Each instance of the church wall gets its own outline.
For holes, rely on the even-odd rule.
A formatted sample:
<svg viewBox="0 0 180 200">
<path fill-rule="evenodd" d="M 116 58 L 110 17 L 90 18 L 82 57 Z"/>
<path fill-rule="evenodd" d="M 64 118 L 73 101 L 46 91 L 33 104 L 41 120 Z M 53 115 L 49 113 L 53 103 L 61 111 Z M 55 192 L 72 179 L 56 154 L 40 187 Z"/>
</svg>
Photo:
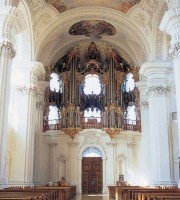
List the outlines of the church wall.
<svg viewBox="0 0 180 200">
<path fill-rule="evenodd" d="M 75 136 L 74 140 L 70 140 L 70 137 L 61 133 L 51 133 L 51 135 L 46 134 L 42 136 L 46 139 L 44 139 L 44 145 L 46 150 L 43 153 L 42 166 L 44 167 L 48 164 L 46 152 L 47 154 L 47 141 L 50 145 L 48 146 L 50 154 L 49 161 L 51 165 L 48 170 L 47 167 L 43 169 L 45 173 L 50 173 L 49 181 L 53 181 L 57 182 L 64 176 L 69 185 L 77 185 L 77 189 L 81 194 L 81 173 L 82 153 L 87 147 L 94 146 L 100 149 L 102 153 L 103 167 L 103 184 L 104 182 L 103 192 L 107 192 L 106 186 L 111 185 L 115 185 L 119 178 L 121 172 L 124 176 L 126 182 L 133 184 L 137 184 L 137 175 L 136 171 L 138 171 L 138 145 L 140 138 L 138 133 L 124 133 L 115 137 L 116 138 L 111 140 L 109 136 L 103 131 L 90 129 L 91 130 L 85 130 Z M 54 164 L 52 162 L 54 156 Z M 52 143 L 54 144 L 52 147 Z"/>
</svg>

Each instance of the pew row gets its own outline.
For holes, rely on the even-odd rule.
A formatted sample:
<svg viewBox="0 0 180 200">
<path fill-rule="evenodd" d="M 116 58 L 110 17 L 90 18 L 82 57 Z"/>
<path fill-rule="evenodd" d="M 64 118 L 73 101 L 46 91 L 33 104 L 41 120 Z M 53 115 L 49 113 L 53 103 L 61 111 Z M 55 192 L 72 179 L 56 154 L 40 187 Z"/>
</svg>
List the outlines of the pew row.
<svg viewBox="0 0 180 200">
<path fill-rule="evenodd" d="M 44 197 L 46 193 L 52 195 L 48 195 L 50 196 L 45 198 L 39 197 L 36 199 L 57 200 L 68 200 L 72 198 L 76 193 L 76 187 L 74 186 L 39 186 L 37 187 L 15 187 L 7 188 L 3 190 L 0 190 L 0 196 L 1 198 L 1 193 L 7 193 L 6 195 L 8 198 L 8 194 L 9 192 L 9 196 L 12 197 L 12 194 L 15 193 L 19 194 L 20 196 L 22 193 L 23 197 L 22 195 L 23 198 L 27 193 L 29 196 L 29 193 L 36 194 L 40 194 Z M 33 198 L 35 198 L 34 196 Z"/>
<path fill-rule="evenodd" d="M 175 199 L 175 200 L 179 199 L 180 200 L 180 190 L 176 188 L 164 188 L 166 189 L 158 188 L 147 188 L 136 186 L 110 186 L 108 187 L 109 191 L 109 194 L 110 198 L 113 198 L 117 200 L 156 200 L 171 200 Z"/>
<path fill-rule="evenodd" d="M 59 197 L 58 191 L 51 192 L 43 191 L 18 191 L 14 192 L 2 190 L 0 190 L 0 200 L 58 200 L 58 195 Z"/>
</svg>

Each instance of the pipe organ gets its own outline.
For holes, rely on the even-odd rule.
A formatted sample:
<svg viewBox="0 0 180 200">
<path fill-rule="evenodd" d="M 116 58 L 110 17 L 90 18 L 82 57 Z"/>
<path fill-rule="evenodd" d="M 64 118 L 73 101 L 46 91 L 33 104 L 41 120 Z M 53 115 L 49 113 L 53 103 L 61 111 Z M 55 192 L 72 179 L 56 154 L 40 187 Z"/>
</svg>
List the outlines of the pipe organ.
<svg viewBox="0 0 180 200">
<path fill-rule="evenodd" d="M 58 129 L 62 130 L 72 138 L 81 130 L 87 128 L 100 128 L 104 130 L 112 137 L 116 134 L 125 129 L 126 130 L 130 129 L 140 131 L 139 93 L 136 87 L 130 91 L 126 91 L 126 74 L 131 73 L 137 78 L 138 69 L 129 65 L 115 50 L 108 46 L 102 50 L 95 42 L 91 42 L 86 49 L 83 49 L 78 46 L 74 47 L 68 54 L 63 57 L 52 67 L 50 71 L 47 71 L 47 77 L 52 73 L 58 74 L 62 90 L 58 91 L 51 91 L 49 87 L 46 92 L 45 99 L 46 104 L 44 114 L 44 131 Z M 93 91 L 86 95 L 84 91 L 87 75 L 95 75 L 99 78 L 100 86 L 100 93 L 96 95 Z M 50 105 L 55 106 L 58 108 L 59 119 L 57 119 L 55 124 L 51 124 L 48 118 L 48 108 Z M 135 123 L 132 124 L 128 124 L 127 119 L 127 107 L 134 104 L 137 118 Z M 86 121 L 84 114 L 85 110 L 89 110 L 94 111 L 99 110 L 101 114 L 99 122 L 96 118 L 90 118 Z"/>
</svg>

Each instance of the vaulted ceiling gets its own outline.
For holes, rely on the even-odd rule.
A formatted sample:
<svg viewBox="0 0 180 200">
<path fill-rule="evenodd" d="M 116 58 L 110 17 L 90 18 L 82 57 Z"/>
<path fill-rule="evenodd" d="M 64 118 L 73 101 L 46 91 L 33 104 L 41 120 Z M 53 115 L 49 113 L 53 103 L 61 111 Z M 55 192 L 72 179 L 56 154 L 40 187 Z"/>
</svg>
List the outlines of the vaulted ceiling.
<svg viewBox="0 0 180 200">
<path fill-rule="evenodd" d="M 118 52 L 120 56 L 124 58 L 127 62 L 139 67 L 146 61 L 155 60 L 157 56 L 156 53 L 159 52 L 161 58 L 162 56 L 161 50 L 163 41 L 163 35 L 158 28 L 163 15 L 167 8 L 165 0 L 112 0 L 114 1 L 106 0 L 83 0 L 85 1 L 77 0 L 27 0 L 32 17 L 33 30 L 34 34 L 35 57 L 45 65 L 54 65 L 59 59 L 67 54 L 73 47 L 78 45 L 82 47 L 92 42 L 97 43 L 97 47 L 102 49 L 106 45 L 110 46 Z"/>
</svg>

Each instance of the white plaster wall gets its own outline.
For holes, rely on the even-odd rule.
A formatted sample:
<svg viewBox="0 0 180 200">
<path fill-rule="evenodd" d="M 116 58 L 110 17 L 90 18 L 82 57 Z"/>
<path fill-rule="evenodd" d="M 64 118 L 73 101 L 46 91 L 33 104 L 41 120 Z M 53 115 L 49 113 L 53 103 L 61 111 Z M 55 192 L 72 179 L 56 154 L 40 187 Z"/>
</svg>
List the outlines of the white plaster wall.
<svg viewBox="0 0 180 200">
<path fill-rule="evenodd" d="M 44 139 L 42 161 L 43 171 L 44 177 L 42 183 L 47 184 L 50 179 L 45 183 L 47 179 L 47 174 L 54 174 L 54 173 L 49 165 L 48 169 L 48 160 L 50 161 L 52 155 L 48 154 L 48 148 L 51 148 L 46 143 L 50 142 L 52 137 L 57 138 L 52 141 L 57 143 L 56 148 L 55 162 L 55 166 L 56 181 L 60 180 L 59 173 L 60 164 L 59 160 L 63 158 L 66 165 L 66 180 L 70 185 L 77 184 L 79 193 L 81 190 L 81 165 L 82 161 L 77 160 L 82 157 L 83 150 L 90 146 L 94 146 L 100 149 L 103 155 L 104 162 L 103 170 L 105 170 L 105 174 L 103 182 L 104 184 L 104 191 L 108 192 L 106 186 L 111 185 L 115 185 L 119 177 L 119 171 L 118 161 L 120 160 L 124 163 L 123 168 L 125 174 L 125 179 L 129 184 L 131 178 L 131 183 L 137 184 L 136 179 L 137 181 L 136 172 L 138 169 L 138 154 L 140 135 L 139 133 L 135 133 L 128 132 L 117 135 L 112 141 L 109 136 L 104 132 L 100 130 L 91 129 L 87 130 L 84 130 L 80 133 L 72 140 L 69 136 L 65 135 L 61 132 L 50 132 L 43 135 Z M 132 153 L 129 158 L 128 151 L 128 144 L 133 144 Z M 129 172 L 129 168 L 134 171 Z M 132 178 L 131 173 L 133 173 L 133 180 Z"/>
</svg>

